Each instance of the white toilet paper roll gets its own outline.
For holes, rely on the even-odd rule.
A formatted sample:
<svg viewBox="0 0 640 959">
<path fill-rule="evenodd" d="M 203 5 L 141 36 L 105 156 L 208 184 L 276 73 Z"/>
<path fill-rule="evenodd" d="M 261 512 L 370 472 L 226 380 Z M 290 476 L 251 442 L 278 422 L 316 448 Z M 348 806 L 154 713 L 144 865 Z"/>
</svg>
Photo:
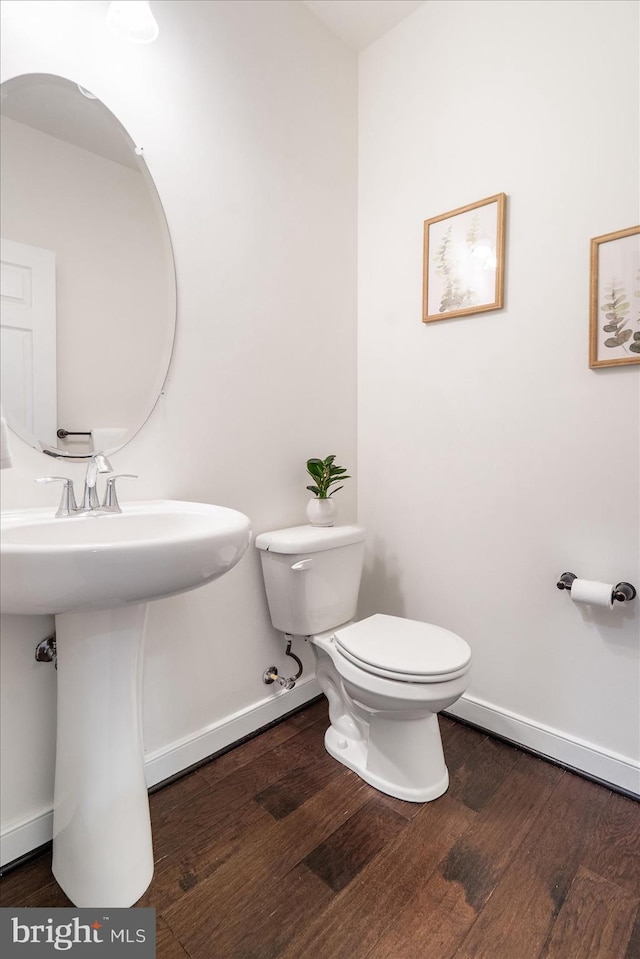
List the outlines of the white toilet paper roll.
<svg viewBox="0 0 640 959">
<path fill-rule="evenodd" d="M 570 592 L 571 598 L 574 602 L 609 608 L 613 608 L 613 599 L 614 585 L 595 581 L 590 581 L 577 578 L 572 583 Z"/>
</svg>

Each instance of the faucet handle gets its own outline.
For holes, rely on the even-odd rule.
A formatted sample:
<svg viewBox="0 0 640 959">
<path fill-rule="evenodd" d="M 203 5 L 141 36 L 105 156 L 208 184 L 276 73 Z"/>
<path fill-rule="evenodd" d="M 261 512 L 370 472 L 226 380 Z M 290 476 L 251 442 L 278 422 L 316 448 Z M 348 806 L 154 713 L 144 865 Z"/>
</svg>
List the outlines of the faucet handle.
<svg viewBox="0 0 640 959">
<path fill-rule="evenodd" d="M 117 498 L 116 488 L 115 484 L 117 479 L 122 478 L 138 478 L 138 474 L 116 474 L 108 477 L 106 483 L 106 489 L 102 508 L 114 512 L 122 512 Z"/>
<path fill-rule="evenodd" d="M 47 484 L 55 482 L 63 482 L 63 488 L 62 495 L 58 509 L 55 514 L 56 518 L 67 517 L 78 510 L 72 480 L 66 477 L 55 476 L 44 477 L 36 478 L 35 482 L 42 484 Z"/>
</svg>

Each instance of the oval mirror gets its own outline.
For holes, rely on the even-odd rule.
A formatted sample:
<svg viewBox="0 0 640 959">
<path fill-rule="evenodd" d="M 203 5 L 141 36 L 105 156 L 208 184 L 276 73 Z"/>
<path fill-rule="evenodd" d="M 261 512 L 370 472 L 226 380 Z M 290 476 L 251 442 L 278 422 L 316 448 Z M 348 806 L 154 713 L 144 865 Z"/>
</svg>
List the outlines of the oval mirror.
<svg viewBox="0 0 640 959">
<path fill-rule="evenodd" d="M 1 214 L 1 347 L 2 403 L 9 426 L 34 447 L 55 456 L 84 458 L 98 451 L 113 452 L 138 431 L 156 404 L 167 374 L 174 338 L 176 314 L 175 273 L 169 233 L 159 197 L 142 155 L 121 123 L 95 96 L 72 81 L 53 75 L 33 74 L 10 79 L 1 86 L 1 168 L 3 200 Z"/>
</svg>

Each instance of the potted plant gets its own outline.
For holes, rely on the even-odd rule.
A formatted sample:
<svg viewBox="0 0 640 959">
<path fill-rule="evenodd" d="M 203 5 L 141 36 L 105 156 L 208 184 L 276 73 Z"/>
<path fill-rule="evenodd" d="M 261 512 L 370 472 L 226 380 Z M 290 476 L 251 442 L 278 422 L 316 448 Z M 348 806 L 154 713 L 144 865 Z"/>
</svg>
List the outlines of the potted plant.
<svg viewBox="0 0 640 959">
<path fill-rule="evenodd" d="M 307 461 L 306 466 L 307 471 L 314 482 L 306 488 L 313 494 L 307 505 L 307 517 L 312 526 L 333 526 L 336 512 L 335 502 L 330 498 L 334 493 L 342 489 L 342 485 L 332 488 L 337 483 L 350 478 L 346 472 L 346 468 L 334 465 L 335 455 L 331 455 L 324 459 L 312 458 Z"/>
</svg>

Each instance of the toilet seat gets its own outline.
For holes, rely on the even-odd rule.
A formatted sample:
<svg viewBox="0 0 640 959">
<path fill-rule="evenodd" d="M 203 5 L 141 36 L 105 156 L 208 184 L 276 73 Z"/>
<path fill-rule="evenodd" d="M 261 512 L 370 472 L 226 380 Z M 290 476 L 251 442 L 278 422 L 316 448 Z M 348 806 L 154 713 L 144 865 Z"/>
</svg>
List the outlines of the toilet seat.
<svg viewBox="0 0 640 959">
<path fill-rule="evenodd" d="M 376 614 L 366 619 L 336 630 L 334 634 L 336 651 L 356 666 L 371 674 L 400 682 L 415 683 L 433 683 L 449 681 L 463 675 L 469 668 L 471 651 L 467 643 L 460 637 L 450 631 L 428 623 L 380 614 Z"/>
</svg>

